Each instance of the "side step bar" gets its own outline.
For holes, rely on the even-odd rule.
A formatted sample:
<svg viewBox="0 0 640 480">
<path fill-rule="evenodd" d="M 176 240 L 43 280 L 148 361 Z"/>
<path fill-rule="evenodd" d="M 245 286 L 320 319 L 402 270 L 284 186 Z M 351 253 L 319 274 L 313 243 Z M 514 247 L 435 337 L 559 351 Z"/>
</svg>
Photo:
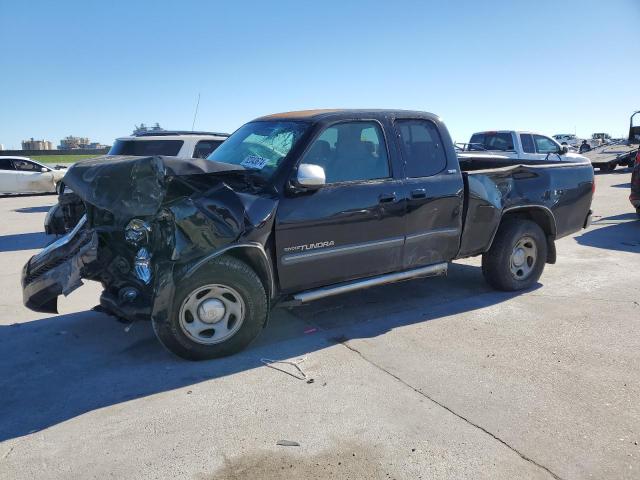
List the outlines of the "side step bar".
<svg viewBox="0 0 640 480">
<path fill-rule="evenodd" d="M 405 271 L 392 273 L 336 285 L 302 292 L 293 295 L 293 302 L 290 304 L 302 304 L 327 297 L 366 288 L 421 277 L 427 277 L 443 275 L 447 273 L 448 263 L 440 263 Z"/>
</svg>

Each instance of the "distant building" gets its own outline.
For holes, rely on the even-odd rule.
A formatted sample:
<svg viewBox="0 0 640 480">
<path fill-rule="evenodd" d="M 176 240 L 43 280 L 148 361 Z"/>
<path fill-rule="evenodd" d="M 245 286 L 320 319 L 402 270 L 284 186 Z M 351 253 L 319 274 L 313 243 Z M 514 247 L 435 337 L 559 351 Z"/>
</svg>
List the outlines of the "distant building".
<svg viewBox="0 0 640 480">
<path fill-rule="evenodd" d="M 45 140 L 35 140 L 32 136 L 29 140 L 24 140 L 20 143 L 22 143 L 22 150 L 53 150 L 52 142 Z"/>
<path fill-rule="evenodd" d="M 2 144 L 0 144 L 0 151 L 4 150 L 4 145 Z"/>
<path fill-rule="evenodd" d="M 58 149 L 63 150 L 67 150 L 84 149 L 89 148 L 90 141 L 88 137 L 83 137 L 67 136 L 61 140 Z"/>
<path fill-rule="evenodd" d="M 84 147 L 84 148 L 94 150 L 94 149 L 97 150 L 106 149 L 110 147 L 109 145 L 105 145 L 101 144 L 98 142 L 92 142 Z"/>
</svg>

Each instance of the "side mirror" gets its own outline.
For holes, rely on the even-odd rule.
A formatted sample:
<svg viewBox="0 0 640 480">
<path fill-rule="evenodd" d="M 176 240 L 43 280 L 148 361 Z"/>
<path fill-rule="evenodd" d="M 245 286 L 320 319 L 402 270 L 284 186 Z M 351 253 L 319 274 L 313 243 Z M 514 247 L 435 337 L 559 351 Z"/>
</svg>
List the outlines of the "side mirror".
<svg viewBox="0 0 640 480">
<path fill-rule="evenodd" d="M 326 178 L 324 168 L 318 165 L 312 164 L 303 164 L 305 163 L 299 165 L 297 173 L 296 182 L 299 186 L 309 189 L 318 189 L 326 184 Z"/>
<path fill-rule="evenodd" d="M 569 149 L 567 145 L 562 145 L 560 151 L 560 155 L 563 155 L 568 153 L 569 151 Z"/>
<path fill-rule="evenodd" d="M 43 173 L 50 171 L 45 167 L 41 167 L 40 170 Z"/>
</svg>

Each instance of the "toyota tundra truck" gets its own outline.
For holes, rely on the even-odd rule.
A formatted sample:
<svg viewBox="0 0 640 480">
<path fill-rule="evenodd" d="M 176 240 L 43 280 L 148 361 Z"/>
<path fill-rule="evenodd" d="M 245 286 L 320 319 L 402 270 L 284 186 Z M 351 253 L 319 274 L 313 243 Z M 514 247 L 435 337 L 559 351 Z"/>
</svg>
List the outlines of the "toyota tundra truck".
<svg viewBox="0 0 640 480">
<path fill-rule="evenodd" d="M 186 160 L 161 156 L 112 158 L 80 162 L 71 167 L 63 180 L 85 202 L 86 214 L 71 232 L 32 257 L 23 268 L 22 283 L 25 306 L 40 312 L 57 312 L 57 296 L 69 294 L 87 279 L 101 282 L 104 289 L 100 300 L 102 309 L 125 320 L 150 320 L 158 340 L 170 351 L 184 358 L 198 360 L 230 355 L 246 347 L 268 323 L 270 309 L 279 305 L 294 306 L 359 289 L 416 278 L 444 275 L 452 260 L 482 255 L 482 271 L 488 283 L 499 290 L 514 291 L 529 288 L 537 283 L 547 263 L 556 263 L 556 240 L 589 226 L 595 174 L 587 162 L 514 160 L 508 165 L 478 151 L 458 157 L 447 129 L 438 116 L 424 112 L 379 110 L 316 110 L 267 115 L 243 125 L 206 159 Z"/>
</svg>

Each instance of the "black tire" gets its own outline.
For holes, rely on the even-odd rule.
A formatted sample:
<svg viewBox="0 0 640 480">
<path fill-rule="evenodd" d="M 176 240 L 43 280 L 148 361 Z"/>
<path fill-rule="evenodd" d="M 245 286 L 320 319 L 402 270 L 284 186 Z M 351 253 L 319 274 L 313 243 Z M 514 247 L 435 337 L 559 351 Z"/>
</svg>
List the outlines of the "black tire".
<svg viewBox="0 0 640 480">
<path fill-rule="evenodd" d="M 539 225 L 529 220 L 523 219 L 507 219 L 500 226 L 489 251 L 482 255 L 482 271 L 487 282 L 496 289 L 507 291 L 514 291 L 528 289 L 538 281 L 544 269 L 547 256 L 547 244 L 545 235 Z M 512 272 L 512 268 L 517 269 L 512 263 L 512 257 L 516 247 L 522 240 L 527 244 L 533 242 L 536 251 L 535 258 L 526 256 L 525 261 L 529 270 L 527 274 L 519 279 L 517 274 Z"/>
<path fill-rule="evenodd" d="M 616 167 L 616 165 L 614 164 L 605 164 L 601 166 L 600 169 L 603 172 L 612 172 Z"/>
<path fill-rule="evenodd" d="M 167 319 L 163 321 L 152 319 L 155 334 L 164 347 L 179 357 L 190 360 L 204 360 L 228 356 L 243 350 L 258 336 L 264 326 L 268 313 L 268 303 L 264 286 L 255 271 L 245 263 L 232 257 L 223 256 L 216 259 L 189 278 L 177 285 L 173 303 Z M 229 287 L 239 294 L 244 305 L 244 315 L 239 329 L 230 337 L 220 343 L 210 344 L 202 344 L 195 341 L 186 334 L 180 322 L 181 309 L 188 296 L 199 288 L 211 284 L 217 284 Z"/>
</svg>

